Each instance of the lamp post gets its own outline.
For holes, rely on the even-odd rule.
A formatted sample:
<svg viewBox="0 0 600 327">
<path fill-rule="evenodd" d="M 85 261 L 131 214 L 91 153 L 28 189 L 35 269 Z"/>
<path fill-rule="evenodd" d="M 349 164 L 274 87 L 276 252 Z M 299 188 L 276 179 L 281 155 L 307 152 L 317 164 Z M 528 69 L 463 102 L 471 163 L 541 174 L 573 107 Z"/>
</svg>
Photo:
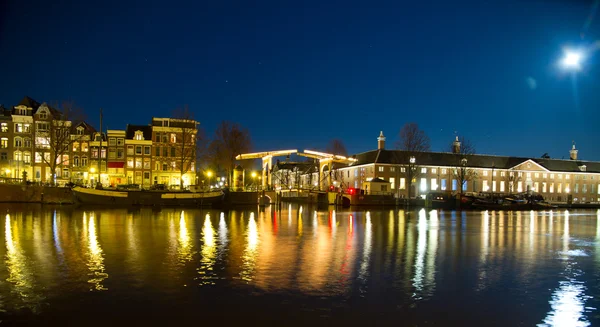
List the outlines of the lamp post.
<svg viewBox="0 0 600 327">
<path fill-rule="evenodd" d="M 253 171 L 251 174 L 253 186 L 254 186 L 254 189 L 257 189 L 256 185 L 256 181 L 257 173 Z"/>
<path fill-rule="evenodd" d="M 209 191 L 212 187 L 211 182 L 212 172 L 213 171 L 207 171 L 207 174 L 206 172 L 208 179 Z"/>
</svg>

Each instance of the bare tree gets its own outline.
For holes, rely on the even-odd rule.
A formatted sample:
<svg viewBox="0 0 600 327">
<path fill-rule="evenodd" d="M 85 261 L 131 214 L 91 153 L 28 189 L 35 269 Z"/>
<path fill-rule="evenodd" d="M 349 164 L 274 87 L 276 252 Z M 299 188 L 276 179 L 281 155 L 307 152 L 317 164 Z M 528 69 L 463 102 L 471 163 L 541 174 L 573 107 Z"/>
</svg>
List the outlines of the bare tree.
<svg viewBox="0 0 600 327">
<path fill-rule="evenodd" d="M 186 173 L 194 169 L 194 165 L 196 161 L 197 156 L 196 154 L 199 134 L 197 128 L 198 122 L 194 118 L 192 113 L 186 104 L 182 109 L 178 109 L 174 111 L 173 116 L 170 123 L 170 127 L 176 131 L 175 133 L 176 141 L 169 144 L 175 149 L 175 166 L 180 174 L 180 188 L 183 188 L 184 183 L 183 178 Z"/>
<path fill-rule="evenodd" d="M 247 129 L 243 128 L 239 124 L 226 121 L 222 121 L 216 130 L 214 139 L 211 142 L 208 149 L 213 165 L 225 169 L 228 177 L 229 186 L 231 185 L 233 170 L 235 167 L 235 157 L 240 154 L 251 151 L 251 139 L 250 134 Z"/>
<path fill-rule="evenodd" d="M 36 119 L 35 141 L 34 145 L 35 151 L 40 155 L 35 159 L 41 159 L 50 169 L 53 183 L 56 176 L 57 169 L 64 165 L 68 165 L 70 160 L 69 155 L 72 144 L 79 141 L 84 136 L 74 133 L 71 126 L 83 119 L 83 113 L 81 109 L 75 106 L 73 102 L 69 101 L 63 101 L 61 111 L 50 106 L 43 104 L 38 111 Z"/>
<path fill-rule="evenodd" d="M 469 140 L 463 137 L 457 138 L 454 142 L 450 144 L 450 149 L 454 156 L 454 166 L 452 169 L 452 178 L 457 181 L 458 191 L 462 199 L 464 185 L 470 181 L 477 178 L 477 174 L 476 170 L 469 168 L 468 163 L 469 158 L 476 152 L 475 148 Z"/>
<path fill-rule="evenodd" d="M 345 146 L 341 140 L 337 139 L 332 139 L 329 143 L 326 150 L 327 153 L 345 156 L 349 155 L 348 154 L 348 153 Z"/>
<path fill-rule="evenodd" d="M 510 171 L 508 177 L 508 185 L 509 193 L 514 193 L 515 189 L 515 184 L 519 182 L 521 179 L 521 177 L 518 172 Z"/>
<path fill-rule="evenodd" d="M 396 149 L 403 150 L 395 153 L 396 161 L 400 163 L 398 168 L 403 168 L 407 183 L 407 194 L 409 199 L 411 198 L 412 186 L 418 177 L 419 173 L 419 161 L 422 157 L 422 153 L 425 152 L 430 151 L 430 142 L 429 138 L 424 131 L 420 129 L 416 123 L 406 123 L 399 132 L 399 139 L 396 145 Z"/>
</svg>

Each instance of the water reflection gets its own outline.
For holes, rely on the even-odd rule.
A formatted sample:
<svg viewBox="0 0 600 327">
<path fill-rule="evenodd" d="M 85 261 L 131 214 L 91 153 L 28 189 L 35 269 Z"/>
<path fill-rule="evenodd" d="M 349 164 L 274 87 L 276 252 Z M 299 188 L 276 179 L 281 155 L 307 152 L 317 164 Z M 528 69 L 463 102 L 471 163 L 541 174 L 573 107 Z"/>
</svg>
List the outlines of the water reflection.
<svg viewBox="0 0 600 327">
<path fill-rule="evenodd" d="M 83 214 L 84 224 L 84 228 L 87 228 L 87 238 L 88 250 L 87 254 L 88 258 L 88 263 L 87 265 L 90 271 L 88 283 L 92 284 L 90 290 L 104 291 L 108 289 L 103 286 L 103 282 L 109 275 L 105 272 L 103 252 L 97 238 L 97 234 L 95 214 L 94 212 L 89 212 L 89 219 L 85 213 Z"/>
<path fill-rule="evenodd" d="M 243 264 L 242 271 L 239 276 L 245 281 L 250 282 L 254 277 L 254 271 L 256 263 L 257 255 L 258 242 L 259 242 L 257 225 L 255 220 L 254 211 L 250 215 L 247 232 L 246 231 L 247 245 L 243 255 Z M 290 212 L 290 221 L 291 219 L 291 210 Z"/>
<path fill-rule="evenodd" d="M 216 257 L 216 248 L 215 233 L 213 229 L 209 213 L 207 213 L 204 222 L 202 230 L 202 239 L 203 243 L 201 253 L 200 267 L 198 269 L 200 285 L 214 285 L 215 283 L 216 276 L 214 272 L 214 268 Z"/>
<path fill-rule="evenodd" d="M 13 225 L 11 217 L 8 213 L 5 218 L 5 238 L 7 251 L 6 254 L 6 267 L 9 273 L 7 280 L 12 287 L 11 291 L 18 295 L 19 303 L 10 303 L 17 308 L 27 307 L 35 312 L 39 309 L 39 304 L 44 300 L 44 296 L 36 291 L 36 282 L 34 274 L 32 270 L 30 259 L 25 254 L 21 246 L 19 238 L 20 231 L 17 224 Z"/>
<path fill-rule="evenodd" d="M 0 246 L 0 311 L 21 308 L 43 311 L 65 301 L 74 308 L 81 309 L 73 300 L 92 296 L 99 305 L 110 306 L 107 302 L 124 297 L 135 301 L 180 302 L 184 304 L 195 294 L 245 294 L 242 303 L 274 296 L 298 307 L 309 307 L 303 314 L 322 313 L 328 315 L 341 310 L 369 312 L 375 308 L 400 314 L 425 314 L 456 303 L 476 311 L 500 305 L 509 309 L 512 315 L 490 311 L 490 318 L 502 325 L 555 325 L 585 326 L 594 324 L 592 308 L 600 297 L 595 269 L 600 265 L 600 211 L 496 212 L 463 212 L 386 210 L 352 211 L 341 210 L 317 211 L 305 206 L 286 206 L 282 209 L 271 208 L 222 212 L 214 210 L 149 210 L 47 211 L 39 215 L 6 214 L 3 234 L 6 251 Z M 446 314 L 457 322 L 465 318 L 451 309 Z M 147 300 L 142 298 L 147 292 L 156 295 Z M 284 313 L 278 302 L 270 305 Z M 90 295 L 89 291 L 105 291 L 100 295 Z M 440 320 L 432 315 L 432 324 Z"/>
<path fill-rule="evenodd" d="M 564 261 L 564 280 L 559 281 L 559 286 L 552 294 L 551 300 L 549 302 L 551 309 L 545 318 L 543 323 L 537 326 L 567 326 L 582 327 L 591 325 L 588 319 L 584 316 L 586 300 L 592 298 L 585 294 L 587 288 L 584 283 L 577 278 L 585 273 L 577 267 L 576 258 L 580 256 L 579 252 L 570 250 L 570 240 L 569 223 L 570 215 L 569 211 L 565 211 L 564 216 L 563 239 L 563 247 L 560 253 L 560 259 Z"/>
<path fill-rule="evenodd" d="M 188 229 L 185 215 L 183 210 L 180 214 L 179 225 L 179 234 L 178 240 L 179 244 L 178 249 L 178 254 L 179 262 L 182 263 L 188 262 L 192 260 L 192 244 L 190 235 Z"/>
</svg>

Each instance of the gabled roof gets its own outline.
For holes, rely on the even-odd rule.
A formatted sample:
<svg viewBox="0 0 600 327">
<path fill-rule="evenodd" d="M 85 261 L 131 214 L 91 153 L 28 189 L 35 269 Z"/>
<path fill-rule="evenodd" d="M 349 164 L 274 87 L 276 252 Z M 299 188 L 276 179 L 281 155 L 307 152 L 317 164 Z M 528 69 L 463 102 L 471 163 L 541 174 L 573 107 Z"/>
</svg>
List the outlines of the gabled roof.
<svg viewBox="0 0 600 327">
<path fill-rule="evenodd" d="M 467 155 L 455 154 L 447 152 L 422 152 L 415 155 L 416 165 L 433 166 L 443 166 L 450 167 L 460 165 L 460 160 L 467 158 L 467 167 L 480 168 L 511 169 L 518 165 L 530 160 L 535 163 L 550 171 L 577 172 L 581 172 L 580 166 L 586 165 L 586 172 L 600 172 L 600 162 L 552 159 L 532 158 L 502 156 L 486 155 L 477 155 L 479 154 Z M 352 157 L 358 160 L 351 166 L 356 166 L 368 164 L 406 164 L 410 155 L 406 151 L 398 150 L 387 150 L 383 149 L 369 151 L 357 154 Z"/>
<path fill-rule="evenodd" d="M 126 130 L 126 139 L 130 139 L 130 140 L 134 139 L 135 133 L 135 132 L 139 130 L 143 132 L 144 140 L 147 140 L 152 141 L 152 127 L 148 125 L 132 125 L 128 124 Z"/>
<path fill-rule="evenodd" d="M 30 108 L 37 109 L 40 105 L 40 103 L 33 99 L 28 96 L 25 96 L 19 103 L 17 106 L 23 105 Z"/>
<path fill-rule="evenodd" d="M 72 130 L 73 128 L 73 132 L 75 132 L 79 126 L 83 127 L 85 132 L 84 134 L 90 134 L 90 135 L 96 132 L 96 129 L 85 121 L 81 121 L 73 125 Z"/>
</svg>

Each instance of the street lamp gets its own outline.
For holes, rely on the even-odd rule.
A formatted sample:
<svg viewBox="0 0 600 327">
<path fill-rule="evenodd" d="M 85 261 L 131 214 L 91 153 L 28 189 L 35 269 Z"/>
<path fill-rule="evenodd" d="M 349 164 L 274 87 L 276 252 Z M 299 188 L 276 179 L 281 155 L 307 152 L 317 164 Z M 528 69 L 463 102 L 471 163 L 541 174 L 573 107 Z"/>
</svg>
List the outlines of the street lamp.
<svg viewBox="0 0 600 327">
<path fill-rule="evenodd" d="M 212 189 L 211 181 L 212 173 L 213 175 L 212 171 L 207 171 L 207 174 L 206 172 L 208 179 L 209 190 L 211 187 Z"/>
<path fill-rule="evenodd" d="M 256 187 L 256 181 L 257 173 L 253 171 L 251 174 L 252 180 L 252 184 L 253 182 L 255 189 Z"/>
</svg>

